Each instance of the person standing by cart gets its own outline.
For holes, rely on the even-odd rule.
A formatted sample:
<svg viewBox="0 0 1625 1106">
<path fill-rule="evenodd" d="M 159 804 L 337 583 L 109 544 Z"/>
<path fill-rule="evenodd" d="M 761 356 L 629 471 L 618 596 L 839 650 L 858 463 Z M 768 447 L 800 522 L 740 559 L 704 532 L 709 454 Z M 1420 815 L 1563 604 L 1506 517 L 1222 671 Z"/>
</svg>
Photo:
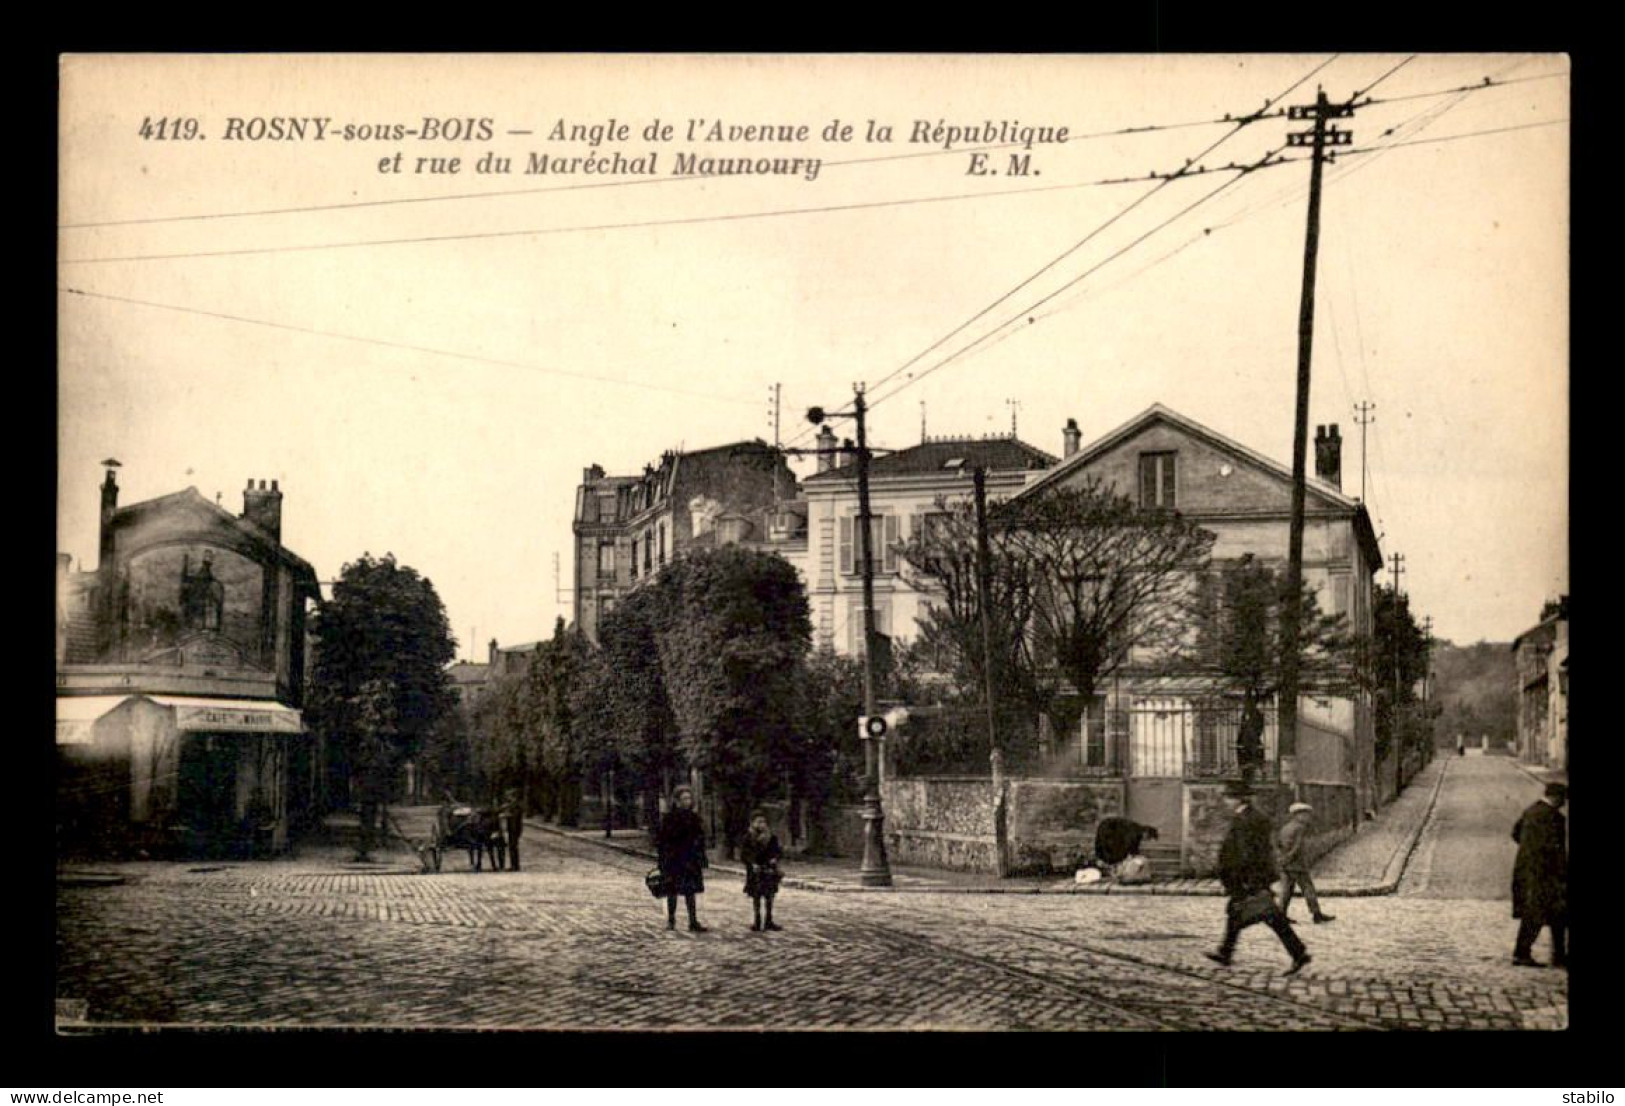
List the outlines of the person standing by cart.
<svg viewBox="0 0 1625 1106">
<path fill-rule="evenodd" d="M 507 790 L 500 812 L 503 834 L 506 839 L 509 871 L 520 871 L 519 846 L 524 824 L 525 806 L 521 788 L 514 787 Z"/>
<path fill-rule="evenodd" d="M 676 929 L 676 902 L 679 895 L 683 896 L 688 916 L 688 929 L 692 932 L 706 932 L 707 928 L 698 921 L 695 896 L 704 892 L 703 869 L 708 866 L 703 826 L 694 808 L 694 794 L 690 787 L 680 786 L 673 793 L 672 809 L 663 817 L 656 835 L 659 868 L 666 882 L 668 930 Z"/>
<path fill-rule="evenodd" d="M 740 858 L 746 868 L 745 894 L 752 898 L 754 919 L 751 929 L 755 931 L 778 931 L 782 928 L 773 921 L 773 904 L 782 876 L 779 866 L 782 850 L 779 840 L 771 831 L 765 811 L 758 809 L 752 812 L 750 829 L 740 847 Z M 764 900 L 766 905 L 766 922 L 762 921 Z"/>
</svg>

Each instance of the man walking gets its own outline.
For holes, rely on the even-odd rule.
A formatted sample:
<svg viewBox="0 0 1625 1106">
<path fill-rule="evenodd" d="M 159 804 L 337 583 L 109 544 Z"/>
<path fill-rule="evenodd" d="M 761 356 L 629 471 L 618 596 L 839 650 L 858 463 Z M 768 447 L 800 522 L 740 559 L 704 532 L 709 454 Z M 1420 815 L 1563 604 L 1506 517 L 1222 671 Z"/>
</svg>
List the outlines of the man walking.
<svg viewBox="0 0 1625 1106">
<path fill-rule="evenodd" d="M 1313 920 L 1316 924 L 1334 921 L 1334 916 L 1323 912 L 1320 907 L 1305 851 L 1311 820 L 1312 808 L 1308 803 L 1296 802 L 1290 805 L 1288 817 L 1279 834 L 1279 861 L 1282 875 L 1281 910 L 1290 923 L 1289 909 L 1295 887 L 1300 888 L 1309 906 Z"/>
<path fill-rule="evenodd" d="M 1262 921 L 1274 931 L 1292 958 L 1292 964 L 1283 974 L 1294 975 L 1310 962 L 1311 957 L 1276 904 L 1270 887 L 1277 876 L 1270 819 L 1253 807 L 1251 786 L 1244 781 L 1232 781 L 1226 785 L 1225 794 L 1236 802 L 1233 820 L 1221 846 L 1219 861 L 1219 877 L 1228 896 L 1225 933 L 1219 950 L 1204 955 L 1219 964 L 1229 966 L 1241 931 Z"/>
<path fill-rule="evenodd" d="M 1543 926 L 1550 927 L 1552 939 L 1552 966 L 1566 968 L 1566 924 L 1567 840 L 1566 819 L 1560 810 L 1566 804 L 1567 788 L 1563 783 L 1547 783 L 1543 797 L 1524 812 L 1511 833 L 1519 847 L 1513 873 L 1513 916 L 1520 920 L 1513 957 L 1514 965 L 1533 967 L 1542 966 L 1532 956 L 1533 944 Z"/>
</svg>

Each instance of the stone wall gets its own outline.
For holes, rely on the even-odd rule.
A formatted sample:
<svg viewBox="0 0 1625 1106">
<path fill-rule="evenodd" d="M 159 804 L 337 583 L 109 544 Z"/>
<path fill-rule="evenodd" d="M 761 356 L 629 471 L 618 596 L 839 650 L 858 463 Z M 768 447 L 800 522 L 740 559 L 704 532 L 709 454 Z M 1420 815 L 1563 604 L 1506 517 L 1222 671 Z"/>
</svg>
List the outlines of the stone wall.
<svg viewBox="0 0 1625 1106">
<path fill-rule="evenodd" d="M 1355 789 L 1352 785 L 1305 783 L 1300 785 L 1301 800 L 1313 806 L 1310 834 L 1306 847 L 1306 854 L 1311 861 L 1317 860 L 1338 844 L 1356 833 L 1360 816 Z"/>
<path fill-rule="evenodd" d="M 1298 779 L 1315 781 L 1319 783 L 1350 783 L 1353 779 L 1353 768 L 1350 748 L 1353 738 L 1323 725 L 1319 725 L 1300 715 L 1298 723 L 1297 760 Z"/>
<path fill-rule="evenodd" d="M 934 778 L 887 779 L 883 785 L 886 841 L 889 859 L 894 863 L 966 871 L 993 872 L 997 870 L 992 783 L 988 778 Z"/>
<path fill-rule="evenodd" d="M 1102 818 L 1124 815 L 1124 783 L 1120 780 L 1082 781 L 1019 779 L 1008 781 L 1007 808 L 1008 846 L 1011 874 L 1044 874 L 1073 871 L 1081 860 L 1093 855 L 1095 833 Z"/>
<path fill-rule="evenodd" d="M 1182 875 L 1196 877 L 1211 877 L 1216 871 L 1220 846 L 1230 826 L 1235 800 L 1225 795 L 1223 783 L 1186 782 L 1184 790 Z M 1254 797 L 1254 806 L 1278 825 L 1290 800 L 1290 793 L 1271 784 L 1261 784 Z"/>
</svg>

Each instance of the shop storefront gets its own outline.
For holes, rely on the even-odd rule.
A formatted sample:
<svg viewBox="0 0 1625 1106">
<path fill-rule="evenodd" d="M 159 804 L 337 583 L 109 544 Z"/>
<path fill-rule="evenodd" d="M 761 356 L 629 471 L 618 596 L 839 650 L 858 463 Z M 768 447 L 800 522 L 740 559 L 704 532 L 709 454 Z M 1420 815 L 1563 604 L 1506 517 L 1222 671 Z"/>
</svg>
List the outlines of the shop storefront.
<svg viewBox="0 0 1625 1106">
<path fill-rule="evenodd" d="M 162 695 L 58 697 L 59 830 L 65 849 L 180 852 L 198 855 L 263 855 L 286 848 L 289 833 L 291 769 L 307 741 L 299 711 L 274 701 L 213 699 Z"/>
</svg>

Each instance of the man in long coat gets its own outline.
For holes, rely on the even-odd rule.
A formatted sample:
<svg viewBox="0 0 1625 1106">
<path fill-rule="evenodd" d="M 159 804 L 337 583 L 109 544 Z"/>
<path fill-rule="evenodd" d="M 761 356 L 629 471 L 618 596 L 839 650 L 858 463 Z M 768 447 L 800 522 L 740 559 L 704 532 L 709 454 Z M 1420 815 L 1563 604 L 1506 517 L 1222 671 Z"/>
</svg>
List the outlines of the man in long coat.
<svg viewBox="0 0 1625 1106">
<path fill-rule="evenodd" d="M 1547 784 L 1543 797 L 1522 813 L 1511 834 L 1519 847 L 1514 867 L 1512 888 L 1513 916 L 1520 921 L 1512 963 L 1521 966 L 1541 966 L 1532 956 L 1533 944 L 1543 926 L 1550 927 L 1553 947 L 1552 966 L 1566 968 L 1567 870 L 1567 822 L 1560 809 L 1566 804 L 1567 786 L 1556 782 Z"/>
<path fill-rule="evenodd" d="M 1252 790 L 1245 781 L 1233 781 L 1226 785 L 1226 794 L 1236 802 L 1234 817 L 1221 847 L 1219 859 L 1219 877 L 1228 896 L 1225 933 L 1218 951 L 1206 954 L 1209 959 L 1228 967 L 1242 929 L 1262 921 L 1274 931 L 1292 958 L 1292 964 L 1283 974 L 1293 975 L 1310 962 L 1311 956 L 1276 903 L 1271 888 L 1277 874 L 1273 840 L 1274 834 L 1270 819 L 1252 805 Z"/>
<path fill-rule="evenodd" d="M 499 814 L 507 846 L 509 870 L 516 871 L 520 870 L 519 850 L 520 840 L 524 826 L 525 804 L 521 788 L 510 788 L 506 793 Z"/>
</svg>

